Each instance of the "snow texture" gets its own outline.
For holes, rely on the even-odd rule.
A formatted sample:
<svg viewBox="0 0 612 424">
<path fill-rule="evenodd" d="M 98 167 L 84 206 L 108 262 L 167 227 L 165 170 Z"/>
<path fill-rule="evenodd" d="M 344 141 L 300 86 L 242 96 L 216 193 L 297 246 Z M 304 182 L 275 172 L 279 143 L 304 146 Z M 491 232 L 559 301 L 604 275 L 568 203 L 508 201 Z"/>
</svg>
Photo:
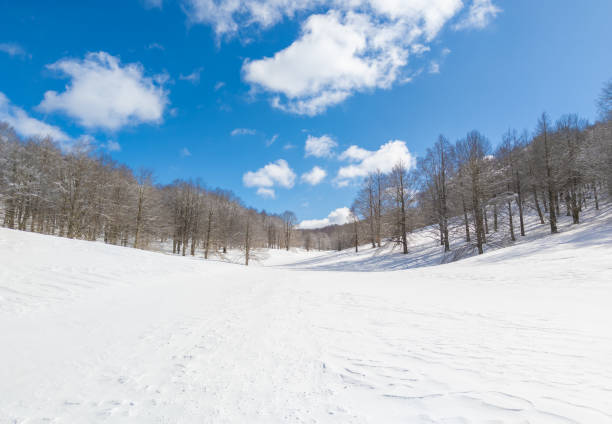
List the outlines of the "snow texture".
<svg viewBox="0 0 612 424">
<path fill-rule="evenodd" d="M 577 226 L 563 225 L 560 235 L 533 238 L 515 245 L 446 265 L 418 267 L 440 263 L 439 247 L 424 232 L 414 235 L 412 253 L 406 257 L 376 249 L 359 253 L 270 252 L 256 268 L 166 254 L 0 229 L 0 423 L 85 422 L 134 423 L 555 423 L 612 423 L 612 211 L 604 210 Z M 410 268 L 414 269 L 382 272 L 351 272 L 357 270 Z"/>
</svg>

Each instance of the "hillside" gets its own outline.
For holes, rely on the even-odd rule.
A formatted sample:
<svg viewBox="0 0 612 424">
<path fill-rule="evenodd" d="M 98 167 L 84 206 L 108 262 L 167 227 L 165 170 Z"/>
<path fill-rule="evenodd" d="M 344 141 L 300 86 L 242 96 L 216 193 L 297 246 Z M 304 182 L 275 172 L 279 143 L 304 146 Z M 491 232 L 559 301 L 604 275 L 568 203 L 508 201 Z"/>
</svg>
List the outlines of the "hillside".
<svg viewBox="0 0 612 424">
<path fill-rule="evenodd" d="M 357 253 L 353 247 L 341 251 L 327 252 L 308 252 L 298 249 L 288 252 L 260 252 L 258 264 L 280 266 L 292 269 L 342 271 L 366 271 L 373 272 L 399 270 L 438 265 L 462 260 L 477 255 L 474 242 L 466 244 L 462 220 L 455 217 L 451 240 L 451 252 L 445 254 L 439 242 L 439 234 L 437 226 L 421 228 L 409 234 L 409 253 L 405 255 L 401 253 L 401 244 L 386 240 L 380 248 L 372 248 L 370 244 L 361 244 Z M 528 254 L 539 248 L 550 248 L 555 239 L 548 239 L 550 232 L 548 224 L 541 224 L 534 210 L 526 210 L 525 221 L 526 236 L 521 237 L 515 227 L 516 241 L 511 241 L 506 228 L 502 228 L 501 223 L 498 233 L 491 228 L 487 235 L 488 243 L 484 246 L 487 253 L 510 247 L 515 247 L 502 255 L 521 255 Z M 573 225 L 571 217 L 563 215 L 558 218 L 560 239 L 579 237 L 587 237 L 592 232 L 594 237 L 601 223 L 612 219 L 612 203 L 607 201 L 597 210 L 590 208 L 582 213 L 582 223 L 578 226 Z M 224 259 L 238 262 L 242 260 L 241 254 L 236 253 Z"/>
<path fill-rule="evenodd" d="M 244 266 L 9 230 L 0 228 L 0 332 L 3 346 L 0 352 L 0 423 L 76 422 L 269 423 L 280 422 L 409 423 L 608 423 L 612 421 L 612 338 L 609 324 L 612 320 L 612 214 L 605 210 L 578 226 L 565 225 L 558 236 L 534 236 L 513 246 L 449 264 L 388 272 L 351 272 L 358 270 L 408 268 L 419 263 L 417 246 L 406 260 L 397 254 L 348 253 L 271 252 L 259 268 Z M 422 264 L 435 264 L 433 256 L 427 254 Z"/>
</svg>

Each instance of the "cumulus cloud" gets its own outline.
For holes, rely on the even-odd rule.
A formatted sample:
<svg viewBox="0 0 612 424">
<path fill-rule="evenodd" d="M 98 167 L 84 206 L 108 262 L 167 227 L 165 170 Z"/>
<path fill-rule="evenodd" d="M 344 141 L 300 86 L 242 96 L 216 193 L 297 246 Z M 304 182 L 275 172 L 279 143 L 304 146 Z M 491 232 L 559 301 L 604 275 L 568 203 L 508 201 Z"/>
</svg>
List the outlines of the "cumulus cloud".
<svg viewBox="0 0 612 424">
<path fill-rule="evenodd" d="M 248 135 L 252 135 L 256 134 L 256 130 L 255 129 L 245 128 L 237 128 L 233 130 L 232 130 L 230 134 L 231 136 Z"/>
<path fill-rule="evenodd" d="M 163 88 L 164 76 L 149 77 L 145 76 L 143 67 L 138 64 L 121 64 L 118 58 L 104 52 L 88 53 L 83 60 L 73 59 L 63 59 L 47 67 L 66 76 L 71 80 L 64 92 L 47 91 L 38 108 L 45 112 L 59 112 L 76 119 L 79 124 L 88 128 L 100 128 L 110 130 L 116 130 L 124 126 L 160 122 L 168 102 L 167 91 Z"/>
<path fill-rule="evenodd" d="M 309 134 L 305 143 L 305 157 L 311 156 L 318 157 L 331 157 L 333 154 L 333 149 L 338 145 L 331 137 L 327 135 L 323 135 L 319 137 L 315 137 Z"/>
<path fill-rule="evenodd" d="M 268 57 L 247 59 L 243 65 L 243 78 L 257 90 L 267 92 L 272 106 L 291 113 L 307 115 L 316 115 L 356 93 L 389 88 L 396 82 L 405 82 L 410 78 L 405 75 L 410 55 L 422 55 L 430 50 L 429 46 L 447 24 L 457 17 L 465 5 L 461 0 L 229 0 L 184 0 L 184 10 L 191 22 L 211 25 L 219 40 L 239 35 L 252 36 L 251 28 L 266 29 L 286 19 L 300 18 L 300 32 L 298 38 L 288 46 Z M 500 11 L 490 0 L 473 0 L 466 14 L 454 27 L 461 28 L 486 26 Z"/>
<path fill-rule="evenodd" d="M 70 141 L 70 137 L 59 128 L 55 126 L 46 123 L 30 116 L 26 111 L 19 107 L 12 104 L 5 94 L 0 91 L 0 120 L 9 124 L 20 135 L 26 137 L 50 137 L 59 142 L 66 142 Z"/>
<path fill-rule="evenodd" d="M 355 146 L 351 146 L 340 155 L 341 158 L 352 161 L 356 163 L 341 167 L 335 179 L 335 183 L 340 187 L 346 186 L 352 179 L 364 177 L 370 173 L 379 170 L 384 173 L 390 172 L 394 165 L 401 161 L 409 168 L 413 167 L 415 163 L 415 159 L 408 149 L 405 142 L 400 140 L 393 140 L 383 144 L 377 151 L 370 151 Z"/>
<path fill-rule="evenodd" d="M 357 0 L 349 2 L 331 2 L 332 8 L 325 13 L 312 14 L 303 22 L 300 37 L 289 46 L 270 57 L 245 61 L 243 68 L 244 79 L 255 87 L 272 94 L 271 102 L 274 107 L 297 114 L 316 115 L 341 102 L 356 92 L 390 88 L 401 76 L 411 52 L 421 54 L 429 49 L 425 44 L 433 40 L 441 29 L 463 6 L 461 0 L 399 1 L 369 0 Z"/>
<path fill-rule="evenodd" d="M 19 57 L 23 57 L 27 56 L 27 54 L 24 48 L 20 45 L 16 43 L 0 43 L 0 52 L 3 52 L 7 54 L 12 57 L 19 56 Z"/>
<path fill-rule="evenodd" d="M 314 166 L 310 171 L 301 175 L 301 181 L 309 184 L 313 186 L 317 185 L 323 181 L 327 174 L 327 172 L 323 169 L 318 166 Z"/>
<path fill-rule="evenodd" d="M 257 194 L 267 197 L 273 197 L 275 193 L 274 192 L 273 187 L 278 186 L 286 188 L 292 188 L 295 183 L 296 175 L 285 160 L 280 159 L 276 161 L 269 163 L 256 171 L 252 171 L 246 172 L 243 176 L 243 184 L 247 187 L 258 187 Z"/>
<path fill-rule="evenodd" d="M 325 218 L 321 219 L 305 220 L 299 223 L 299 229 L 317 229 L 325 227 L 332 225 L 341 225 L 345 224 L 349 222 L 351 217 L 351 210 L 347 207 L 343 207 L 337 209 L 333 211 Z"/>
<path fill-rule="evenodd" d="M 351 145 L 350 147 L 340 154 L 339 158 L 340 160 L 355 161 L 360 161 L 366 158 L 371 155 L 371 152 L 365 149 L 359 147 L 355 145 Z"/>
<path fill-rule="evenodd" d="M 498 14 L 502 12 L 500 8 L 493 4 L 492 0 L 474 0 L 470 6 L 467 14 L 458 23 L 454 25 L 454 30 L 471 29 L 481 29 L 486 27 Z"/>
</svg>

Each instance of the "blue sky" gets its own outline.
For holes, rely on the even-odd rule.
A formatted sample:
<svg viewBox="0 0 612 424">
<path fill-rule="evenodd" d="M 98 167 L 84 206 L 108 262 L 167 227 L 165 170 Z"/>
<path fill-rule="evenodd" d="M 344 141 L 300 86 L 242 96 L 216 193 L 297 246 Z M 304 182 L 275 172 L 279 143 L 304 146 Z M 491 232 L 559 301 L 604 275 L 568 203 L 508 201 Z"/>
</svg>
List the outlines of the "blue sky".
<svg viewBox="0 0 612 424">
<path fill-rule="evenodd" d="M 608 0 L 575 1 L 555 0 L 434 0 L 371 0 L 339 1 L 243 0 L 221 3 L 210 0 L 131 0 L 99 2 L 0 1 L 0 119 L 7 120 L 23 135 L 52 134 L 67 146 L 84 139 L 135 169 L 142 167 L 153 169 L 159 182 L 165 183 L 177 178 L 199 178 L 209 186 L 231 189 L 248 205 L 274 212 L 293 209 L 301 220 L 325 219 L 331 211 L 351 205 L 362 174 L 376 167 L 384 168 L 399 158 L 412 162 L 442 133 L 453 141 L 472 129 L 480 129 L 495 144 L 509 127 L 533 130 L 538 114 L 545 110 L 555 118 L 564 113 L 577 113 L 591 121 L 596 118 L 595 100 L 604 81 L 612 77 L 612 3 Z M 320 223 L 342 222 L 341 210 Z"/>
</svg>

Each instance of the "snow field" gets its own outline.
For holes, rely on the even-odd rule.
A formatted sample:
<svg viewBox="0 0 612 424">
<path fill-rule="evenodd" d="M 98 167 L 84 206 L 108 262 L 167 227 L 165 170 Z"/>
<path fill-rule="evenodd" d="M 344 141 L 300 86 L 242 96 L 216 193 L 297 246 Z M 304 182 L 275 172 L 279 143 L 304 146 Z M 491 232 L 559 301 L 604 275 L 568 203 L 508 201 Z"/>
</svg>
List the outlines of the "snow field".
<svg viewBox="0 0 612 424">
<path fill-rule="evenodd" d="M 604 423 L 612 423 L 612 215 L 606 210 L 578 227 L 564 227 L 560 235 L 538 238 L 451 264 L 392 272 L 350 272 L 346 269 L 368 269 L 369 254 L 351 262 L 350 253 L 270 253 L 266 266 L 248 268 L 233 264 L 164 254 L 0 229 L 0 423 L 66 422 L 155 423 Z"/>
</svg>

